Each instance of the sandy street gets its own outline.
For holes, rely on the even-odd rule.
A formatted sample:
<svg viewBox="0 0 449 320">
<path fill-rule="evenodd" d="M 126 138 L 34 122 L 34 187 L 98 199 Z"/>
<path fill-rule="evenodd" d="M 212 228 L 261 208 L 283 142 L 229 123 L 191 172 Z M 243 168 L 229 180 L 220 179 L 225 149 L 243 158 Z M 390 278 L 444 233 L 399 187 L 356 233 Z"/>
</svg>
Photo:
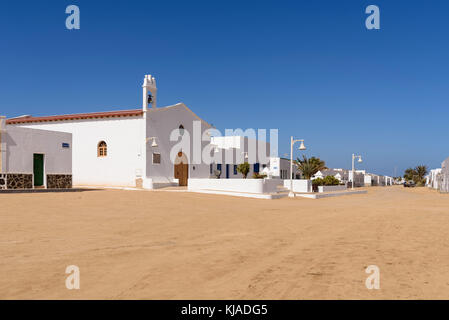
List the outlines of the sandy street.
<svg viewBox="0 0 449 320">
<path fill-rule="evenodd" d="M 424 188 L 372 187 L 367 194 L 315 200 L 302 198 L 273 200 L 261 200 L 201 194 L 159 191 L 91 191 L 72 193 L 21 194 L 0 194 L 0 299 L 288 299 L 449 299 L 449 196 Z M 78 265 L 81 273 L 81 290 L 67 290 L 65 286 L 67 265 Z M 378 265 L 381 275 L 380 290 L 368 290 L 365 286 L 367 265 Z"/>
</svg>

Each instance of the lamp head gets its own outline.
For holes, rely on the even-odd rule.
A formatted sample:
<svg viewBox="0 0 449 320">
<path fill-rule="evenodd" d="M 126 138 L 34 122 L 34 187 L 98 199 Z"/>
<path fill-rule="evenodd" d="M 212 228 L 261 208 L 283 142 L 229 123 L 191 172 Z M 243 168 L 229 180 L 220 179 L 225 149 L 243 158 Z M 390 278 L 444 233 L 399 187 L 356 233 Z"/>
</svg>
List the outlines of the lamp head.
<svg viewBox="0 0 449 320">
<path fill-rule="evenodd" d="M 152 145 L 152 147 L 157 147 L 158 145 L 155 138 L 151 139 L 153 140 Z"/>
<path fill-rule="evenodd" d="M 299 150 L 306 150 L 306 148 L 304 144 L 304 140 L 303 142 L 302 140 L 299 148 Z"/>
<path fill-rule="evenodd" d="M 359 157 L 358 162 L 361 163 L 363 162 L 361 157 Z"/>
</svg>

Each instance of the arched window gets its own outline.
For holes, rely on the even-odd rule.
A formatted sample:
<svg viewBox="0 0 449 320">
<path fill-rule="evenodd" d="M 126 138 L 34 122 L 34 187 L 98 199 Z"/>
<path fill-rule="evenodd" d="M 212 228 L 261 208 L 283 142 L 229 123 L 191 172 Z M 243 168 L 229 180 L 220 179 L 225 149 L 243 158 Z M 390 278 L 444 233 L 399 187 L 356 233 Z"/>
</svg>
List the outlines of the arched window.
<svg viewBox="0 0 449 320">
<path fill-rule="evenodd" d="M 97 152 L 97 157 L 106 157 L 107 155 L 107 145 L 105 141 L 102 141 L 98 143 Z"/>
<path fill-rule="evenodd" d="M 181 124 L 179 127 L 179 133 L 182 137 L 184 134 L 184 126 Z"/>
</svg>

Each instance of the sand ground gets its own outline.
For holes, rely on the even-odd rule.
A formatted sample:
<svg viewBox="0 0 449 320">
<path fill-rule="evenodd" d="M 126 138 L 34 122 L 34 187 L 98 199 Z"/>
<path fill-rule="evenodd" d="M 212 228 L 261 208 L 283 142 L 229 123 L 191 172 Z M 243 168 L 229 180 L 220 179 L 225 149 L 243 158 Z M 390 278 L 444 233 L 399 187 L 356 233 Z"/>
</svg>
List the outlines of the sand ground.
<svg viewBox="0 0 449 320">
<path fill-rule="evenodd" d="M 314 299 L 449 299 L 449 196 L 423 188 L 407 189 L 400 187 L 373 187 L 367 194 L 315 200 L 302 198 L 273 200 L 261 200 L 202 194 L 155 191 L 92 191 L 77 193 L 18 194 L 0 194 L 0 299 L 7 299 Z M 78 265 L 81 273 L 81 290 L 67 290 L 65 286 L 67 265 Z M 377 265 L 380 269 L 380 290 L 368 290 L 365 286 L 367 265 Z"/>
</svg>

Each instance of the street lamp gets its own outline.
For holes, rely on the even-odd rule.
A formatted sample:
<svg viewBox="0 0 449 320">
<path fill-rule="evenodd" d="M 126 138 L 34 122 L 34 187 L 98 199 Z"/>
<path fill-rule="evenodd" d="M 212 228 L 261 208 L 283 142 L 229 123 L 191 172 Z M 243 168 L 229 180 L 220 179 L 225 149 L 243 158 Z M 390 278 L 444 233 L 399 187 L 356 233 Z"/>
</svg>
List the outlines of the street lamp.
<svg viewBox="0 0 449 320">
<path fill-rule="evenodd" d="M 146 142 L 149 142 L 147 141 L 152 140 L 152 145 L 150 146 L 154 147 L 158 147 L 158 145 L 156 141 L 156 137 L 148 137 L 150 138 L 146 138 Z"/>
<path fill-rule="evenodd" d="M 299 149 L 300 150 L 306 150 L 306 148 L 304 144 L 304 140 L 302 139 L 298 139 L 294 140 L 292 135 L 291 139 L 291 143 L 290 164 L 290 191 L 288 195 L 288 196 L 292 198 L 295 196 L 293 192 L 293 147 L 295 143 L 300 141 L 301 143 Z"/>
<path fill-rule="evenodd" d="M 361 163 L 362 163 L 362 159 L 361 155 L 358 155 L 352 154 L 352 180 L 351 189 L 354 189 L 355 175 L 355 159 L 358 158 L 358 162 Z"/>
</svg>

